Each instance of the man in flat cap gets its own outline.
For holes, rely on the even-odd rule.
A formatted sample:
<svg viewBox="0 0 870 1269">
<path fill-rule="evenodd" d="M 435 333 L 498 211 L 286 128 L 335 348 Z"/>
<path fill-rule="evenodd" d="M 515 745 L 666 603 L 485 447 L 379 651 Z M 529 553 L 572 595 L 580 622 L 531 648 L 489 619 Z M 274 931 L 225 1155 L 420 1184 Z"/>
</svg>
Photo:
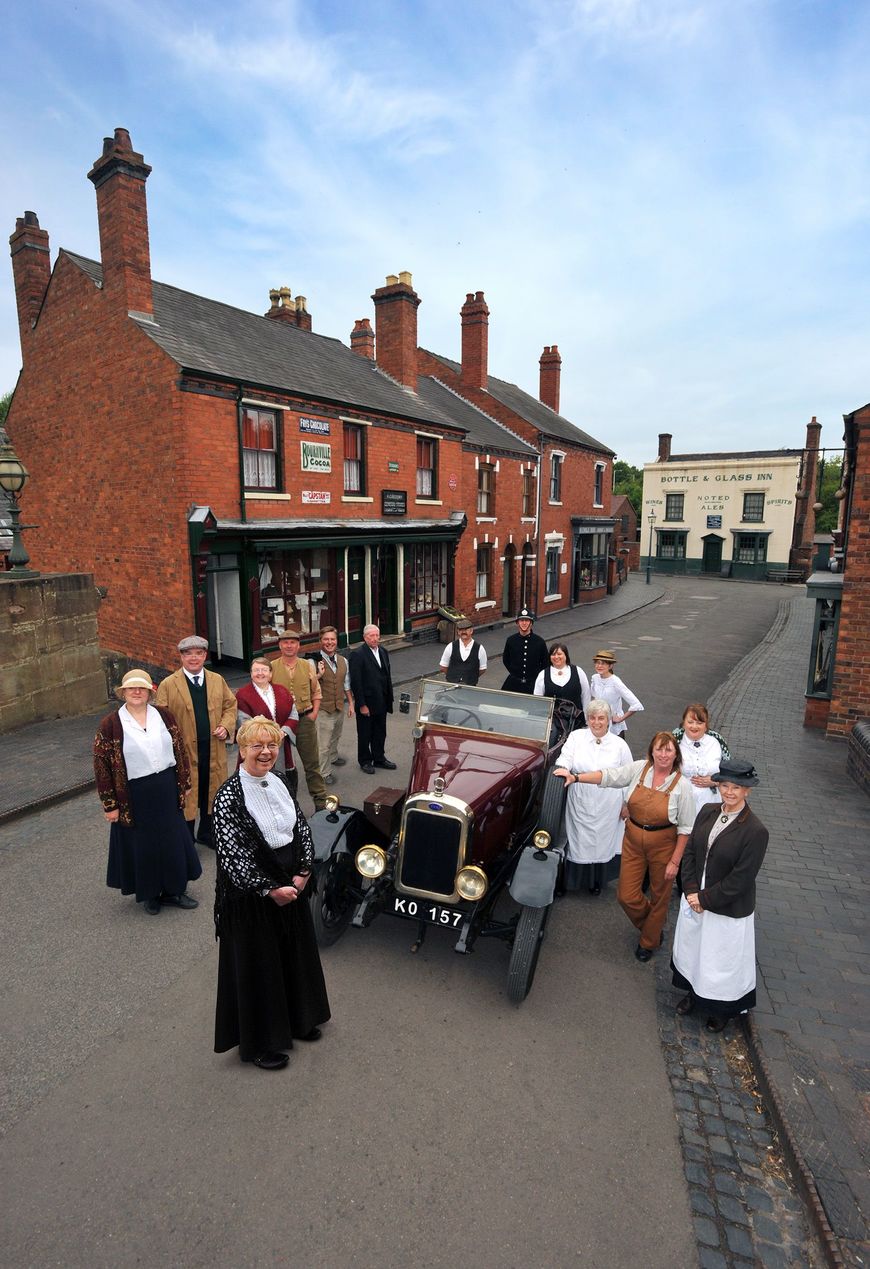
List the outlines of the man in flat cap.
<svg viewBox="0 0 870 1269">
<path fill-rule="evenodd" d="M 299 657 L 301 633 L 297 628 L 286 628 L 279 637 L 280 656 L 272 661 L 272 682 L 286 688 L 294 698 L 299 718 L 296 736 L 297 752 L 305 773 L 306 781 L 316 812 L 325 808 L 326 788 L 322 773 L 318 739 L 317 720 L 322 701 L 322 690 L 314 662 L 306 657 Z"/>
<path fill-rule="evenodd" d="M 211 810 L 215 793 L 227 776 L 227 744 L 235 730 L 237 704 L 234 694 L 220 674 L 204 669 L 209 643 L 203 638 L 192 634 L 177 644 L 182 667 L 159 683 L 155 704 L 169 709 L 176 719 L 189 757 L 191 769 L 191 787 L 185 804 L 184 813 L 194 840 L 213 849 Z"/>
<path fill-rule="evenodd" d="M 519 612 L 516 619 L 517 631 L 506 639 L 502 656 L 503 662 L 508 673 L 501 689 L 532 695 L 537 675 L 550 664 L 546 642 L 532 630 L 535 614 L 525 606 Z"/>
</svg>

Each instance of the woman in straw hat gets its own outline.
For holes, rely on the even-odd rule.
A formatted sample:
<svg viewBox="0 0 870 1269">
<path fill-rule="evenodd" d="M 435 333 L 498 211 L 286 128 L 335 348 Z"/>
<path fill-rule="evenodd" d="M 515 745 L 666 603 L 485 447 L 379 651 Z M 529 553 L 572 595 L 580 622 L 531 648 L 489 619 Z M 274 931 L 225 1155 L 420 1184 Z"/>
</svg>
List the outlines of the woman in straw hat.
<svg viewBox="0 0 870 1269">
<path fill-rule="evenodd" d="M 677 1013 L 684 1016 L 699 1008 L 708 1014 L 706 1028 L 713 1032 L 723 1031 L 729 1019 L 755 1006 L 756 967 L 754 930 L 755 882 L 767 848 L 769 832 L 747 805 L 748 790 L 759 783 L 754 766 L 746 760 L 725 758 L 713 777 L 721 796 L 721 803 L 704 805 L 698 813 L 684 853 L 681 872 L 683 889 L 672 954 L 673 984 L 687 993 L 676 1006 Z"/>
<path fill-rule="evenodd" d="M 134 894 L 148 915 L 158 915 L 163 903 L 189 910 L 199 906 L 186 892 L 187 883 L 203 873 L 182 810 L 190 784 L 190 770 L 186 749 L 171 711 L 151 704 L 156 688 L 146 670 L 129 670 L 115 694 L 124 704 L 101 721 L 94 742 L 94 766 L 97 789 L 110 830 L 107 885 L 126 894 Z"/>
<path fill-rule="evenodd" d="M 644 706 L 628 687 L 621 678 L 613 673 L 613 667 L 616 661 L 613 651 L 606 649 L 597 651 L 593 658 L 594 670 L 590 686 L 591 693 L 594 698 L 606 701 L 611 709 L 611 724 L 610 729 L 613 734 L 627 739 L 626 721 L 629 717 L 644 710 Z"/>
</svg>

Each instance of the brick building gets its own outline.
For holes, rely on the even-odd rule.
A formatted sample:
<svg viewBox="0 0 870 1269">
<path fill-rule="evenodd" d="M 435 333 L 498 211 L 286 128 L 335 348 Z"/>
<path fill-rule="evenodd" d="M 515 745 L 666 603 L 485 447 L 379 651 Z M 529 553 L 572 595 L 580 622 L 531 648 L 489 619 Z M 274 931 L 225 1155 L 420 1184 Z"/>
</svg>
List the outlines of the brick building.
<svg viewBox="0 0 870 1269">
<path fill-rule="evenodd" d="M 10 241 L 24 365 L 9 412 L 9 431 L 32 477 L 24 496 L 30 555 L 42 571 L 89 571 L 109 593 L 100 615 L 101 644 L 157 668 L 171 664 L 178 633 L 195 629 L 208 637 L 215 658 L 241 658 L 275 646 L 280 631 L 292 623 L 313 634 L 327 621 L 338 627 L 343 643 L 359 641 L 363 624 L 375 620 L 387 634 L 434 632 L 439 604 L 454 603 L 485 620 L 538 597 L 533 581 L 539 553 L 557 587 L 540 599 L 562 607 L 574 599 L 550 556 L 551 542 L 570 543 L 570 510 L 609 497 L 609 452 L 523 392 L 521 408 L 546 410 L 552 434 L 510 424 L 521 415 L 504 405 L 489 410 L 450 383 L 451 374 L 426 375 L 417 349 L 416 314 L 419 302 L 407 273 L 391 278 L 374 293 L 375 325 L 358 320 L 348 346 L 315 333 L 305 299 L 284 288 L 270 292 L 270 311 L 257 316 L 152 280 L 145 189 L 150 169 L 119 128 L 88 175 L 96 189 L 101 255 L 99 263 L 62 249 L 51 268 L 48 234 L 31 211 L 18 220 Z M 572 463 L 563 498 L 538 499 L 537 473 L 542 455 L 552 494 L 557 441 Z"/>
<path fill-rule="evenodd" d="M 637 514 L 628 496 L 624 494 L 612 494 L 610 512 L 614 524 L 613 550 L 618 562 L 621 561 L 620 571 L 624 574 L 638 570 L 640 566 L 640 549 Z"/>
<path fill-rule="evenodd" d="M 839 529 L 834 536 L 836 573 L 821 569 L 810 577 L 807 588 L 809 597 L 815 601 L 816 611 L 805 711 L 805 725 L 824 729 L 829 738 L 847 739 L 857 721 L 870 719 L 870 403 L 844 417 L 844 456 L 842 482 L 838 495 L 841 507 Z"/>
</svg>

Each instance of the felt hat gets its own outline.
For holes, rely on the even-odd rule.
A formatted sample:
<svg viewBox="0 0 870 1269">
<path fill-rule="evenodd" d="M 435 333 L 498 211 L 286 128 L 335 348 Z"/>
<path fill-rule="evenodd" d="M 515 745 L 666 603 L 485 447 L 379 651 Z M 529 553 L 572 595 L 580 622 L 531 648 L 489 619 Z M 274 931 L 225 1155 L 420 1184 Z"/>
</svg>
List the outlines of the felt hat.
<svg viewBox="0 0 870 1269">
<path fill-rule="evenodd" d="M 279 644 L 286 640 L 291 640 L 301 641 L 301 632 L 297 629 L 293 627 L 289 627 L 282 631 L 278 638 Z"/>
<path fill-rule="evenodd" d="M 751 762 L 733 757 L 729 759 L 723 759 L 720 763 L 719 771 L 710 776 L 711 781 L 715 783 L 727 782 L 747 787 L 753 787 L 759 785 L 759 779 L 755 768 Z"/>
</svg>

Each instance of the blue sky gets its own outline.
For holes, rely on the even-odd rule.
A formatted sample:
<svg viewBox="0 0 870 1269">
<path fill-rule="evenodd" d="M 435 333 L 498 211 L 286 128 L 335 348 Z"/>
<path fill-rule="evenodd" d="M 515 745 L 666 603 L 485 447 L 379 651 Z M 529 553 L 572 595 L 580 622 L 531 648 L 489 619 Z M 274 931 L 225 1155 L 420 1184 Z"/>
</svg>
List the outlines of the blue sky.
<svg viewBox="0 0 870 1269">
<path fill-rule="evenodd" d="M 307 297 L 315 331 L 347 340 L 356 318 L 374 315 L 370 295 L 388 273 L 410 270 L 420 297 L 419 342 L 448 356 L 460 356 L 459 310 L 467 291 L 484 290 L 490 309 L 490 371 L 537 394 L 538 360 L 544 345 L 557 343 L 562 355 L 562 413 L 633 463 L 653 460 L 660 430 L 673 433 L 675 450 L 797 447 L 812 414 L 823 424 L 823 444 L 840 445 L 842 414 L 870 400 L 870 130 L 866 70 L 870 57 L 870 6 L 863 0 L 339 0 L 208 5 L 135 0 L 81 0 L 76 4 L 38 3 L 8 10 L 0 59 L 0 207 L 7 237 L 24 209 L 36 210 L 53 246 L 99 256 L 94 190 L 85 175 L 115 126 L 124 126 L 153 169 L 147 188 L 154 278 L 255 311 L 266 311 L 270 286 L 286 284 Z M 13 387 L 21 364 L 10 267 L 0 299 L 0 392 Z"/>
</svg>

